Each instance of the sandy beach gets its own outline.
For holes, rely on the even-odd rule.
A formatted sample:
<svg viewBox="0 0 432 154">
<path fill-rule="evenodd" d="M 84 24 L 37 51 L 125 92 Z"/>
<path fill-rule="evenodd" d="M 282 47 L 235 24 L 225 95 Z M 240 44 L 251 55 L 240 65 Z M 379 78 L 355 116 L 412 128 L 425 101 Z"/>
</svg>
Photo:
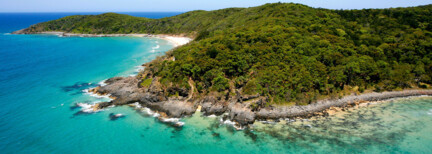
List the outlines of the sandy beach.
<svg viewBox="0 0 432 154">
<path fill-rule="evenodd" d="M 188 37 L 171 35 L 161 34 L 153 35 L 155 34 L 79 34 L 62 32 L 52 31 L 49 31 L 45 32 L 40 32 L 35 34 L 42 34 L 57 35 L 61 37 L 122 37 L 126 36 L 131 37 L 153 37 L 163 39 L 168 41 L 174 44 L 175 47 L 181 46 L 186 44 L 193 40 L 193 39 Z M 18 30 L 17 32 L 16 32 L 12 34 L 20 34 Z"/>
<path fill-rule="evenodd" d="M 186 44 L 193 40 L 192 38 L 184 37 L 176 36 L 160 35 L 156 35 L 156 37 L 163 39 L 164 39 L 171 42 L 177 47 L 177 46 L 181 46 Z"/>
</svg>

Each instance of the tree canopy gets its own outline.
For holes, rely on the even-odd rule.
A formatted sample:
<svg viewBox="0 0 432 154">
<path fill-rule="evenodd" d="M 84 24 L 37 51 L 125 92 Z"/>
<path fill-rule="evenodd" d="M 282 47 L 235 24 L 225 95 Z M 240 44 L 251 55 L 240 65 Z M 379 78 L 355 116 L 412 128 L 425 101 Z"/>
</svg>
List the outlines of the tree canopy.
<svg viewBox="0 0 432 154">
<path fill-rule="evenodd" d="M 175 60 L 154 60 L 146 69 L 152 72 L 150 78 L 159 77 L 162 84 L 188 87 L 187 81 L 192 78 L 199 93 L 204 95 L 213 91 L 229 93 L 234 88 L 245 94 L 258 94 L 269 97 L 273 103 L 296 102 L 302 104 L 311 102 L 322 96 L 327 96 L 340 93 L 346 87 L 357 87 L 360 92 L 369 89 L 379 91 L 418 87 L 428 87 L 432 80 L 432 5 L 404 8 L 349 10 L 333 10 L 313 8 L 304 5 L 288 3 L 275 3 L 251 8 L 232 8 L 213 11 L 192 11 L 177 16 L 159 19 L 150 19 L 110 13 L 100 15 L 82 16 L 72 16 L 35 25 L 27 29 L 27 32 L 50 31 L 61 31 L 79 33 L 141 33 L 164 34 L 184 34 L 197 37 L 191 43 L 175 49 L 168 56 L 174 56 Z"/>
</svg>

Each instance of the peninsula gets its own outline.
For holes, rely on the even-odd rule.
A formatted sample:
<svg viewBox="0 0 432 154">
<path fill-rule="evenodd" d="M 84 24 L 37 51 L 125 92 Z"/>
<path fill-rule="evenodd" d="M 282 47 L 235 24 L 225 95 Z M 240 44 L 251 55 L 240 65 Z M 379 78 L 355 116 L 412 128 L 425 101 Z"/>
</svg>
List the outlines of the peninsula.
<svg viewBox="0 0 432 154">
<path fill-rule="evenodd" d="M 97 15 L 77 15 L 37 24 L 25 29 L 14 32 L 14 34 L 35 34 L 47 32 L 60 32 L 75 35 L 107 35 L 112 36 L 122 34 L 173 35 L 194 38 L 191 42 L 172 50 L 152 61 L 143 65 L 146 69 L 134 77 L 115 77 L 107 80 L 106 85 L 95 88 L 90 91 L 103 95 L 110 94 L 115 100 L 98 104 L 94 107 L 99 109 L 112 105 L 123 105 L 138 102 L 142 105 L 162 113 L 169 117 L 180 117 L 193 114 L 199 108 L 207 115 L 222 115 L 242 126 L 250 124 L 258 120 L 313 116 L 333 106 L 339 107 L 352 105 L 364 101 L 384 100 L 391 98 L 424 95 L 432 95 L 431 85 L 432 81 L 432 5 L 403 8 L 353 10 L 333 10 L 309 7 L 304 5 L 289 3 L 275 3 L 249 8 L 233 8 L 211 11 L 193 11 L 170 17 L 159 19 L 151 19 L 112 13 Z"/>
</svg>

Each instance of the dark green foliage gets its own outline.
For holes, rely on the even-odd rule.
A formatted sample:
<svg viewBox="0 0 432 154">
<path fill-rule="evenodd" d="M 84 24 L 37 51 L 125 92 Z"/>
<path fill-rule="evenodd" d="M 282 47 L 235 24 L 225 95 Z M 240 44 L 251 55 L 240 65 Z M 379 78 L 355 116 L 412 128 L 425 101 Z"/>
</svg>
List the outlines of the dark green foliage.
<svg viewBox="0 0 432 154">
<path fill-rule="evenodd" d="M 59 31 L 75 33 L 98 34 L 125 34 L 129 33 L 152 34 L 187 34 L 192 35 L 195 33 L 208 28 L 213 23 L 222 19 L 228 15 L 241 10 L 236 8 L 229 8 L 231 9 L 226 9 L 214 11 L 193 11 L 172 17 L 159 19 L 152 19 L 140 17 L 135 17 L 127 15 L 112 13 L 107 13 L 99 15 L 81 15 L 71 16 L 52 21 L 47 22 L 34 25 L 29 28 L 27 32 L 54 31 Z"/>
<path fill-rule="evenodd" d="M 360 93 L 369 88 L 373 88 L 377 91 L 392 90 L 398 88 L 406 88 L 424 83 L 431 84 L 432 70 L 432 5 L 406 8 L 354 10 L 338 10 L 316 9 L 304 5 L 276 3 L 257 7 L 228 9 L 213 11 L 195 11 L 172 17 L 157 20 L 114 14 L 105 14 L 97 16 L 74 16 L 40 24 L 30 27 L 31 31 L 52 31 L 56 30 L 83 33 L 164 33 L 177 34 L 182 33 L 196 36 L 195 41 L 174 50 L 173 55 L 177 61 L 155 61 L 153 69 L 154 75 L 161 77 L 162 81 L 185 84 L 189 77 L 193 79 L 200 93 L 206 93 L 210 91 L 223 91 L 231 87 L 229 83 L 233 83 L 236 88 L 242 88 L 242 92 L 248 94 L 260 94 L 268 97 L 276 103 L 283 102 L 298 102 L 302 104 L 312 102 L 320 95 L 330 95 L 340 92 L 346 86 L 358 86 Z"/>
</svg>

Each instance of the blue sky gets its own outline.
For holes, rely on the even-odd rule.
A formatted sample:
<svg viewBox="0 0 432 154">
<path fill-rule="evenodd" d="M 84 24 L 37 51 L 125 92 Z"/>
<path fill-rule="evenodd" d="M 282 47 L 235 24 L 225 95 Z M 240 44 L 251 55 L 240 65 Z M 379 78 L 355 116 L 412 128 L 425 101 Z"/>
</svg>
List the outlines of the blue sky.
<svg viewBox="0 0 432 154">
<path fill-rule="evenodd" d="M 432 0 L 289 0 L 291 1 L 285 0 L 0 0 L 0 12 L 182 12 L 200 9 L 203 10 L 212 10 L 230 7 L 246 7 L 262 5 L 266 3 L 281 2 L 291 2 L 305 4 L 314 7 L 318 7 L 334 9 L 351 9 L 374 8 L 402 7 L 409 6 L 415 6 L 419 5 L 432 4 Z"/>
</svg>

